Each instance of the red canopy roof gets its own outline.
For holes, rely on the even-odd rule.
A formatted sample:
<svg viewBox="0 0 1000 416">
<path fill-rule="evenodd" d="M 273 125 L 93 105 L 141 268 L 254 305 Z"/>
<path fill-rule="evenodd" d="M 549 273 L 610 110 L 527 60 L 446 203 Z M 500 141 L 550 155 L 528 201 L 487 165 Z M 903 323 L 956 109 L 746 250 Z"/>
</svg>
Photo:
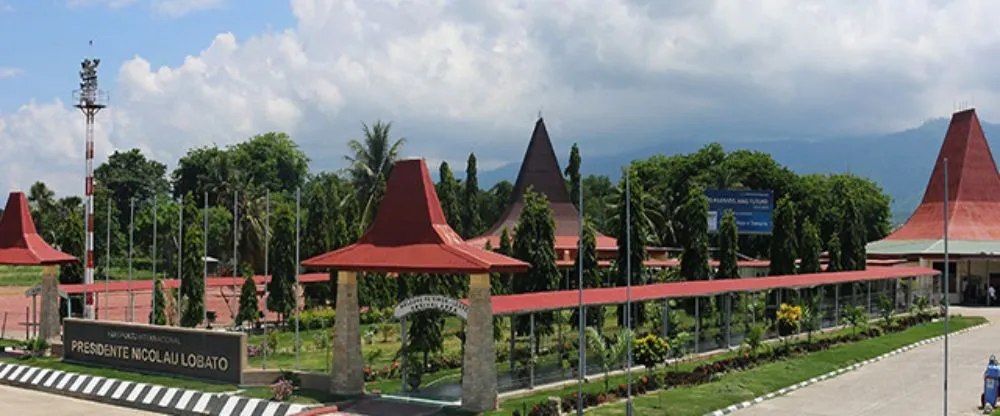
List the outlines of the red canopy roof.
<svg viewBox="0 0 1000 416">
<path fill-rule="evenodd" d="M 482 236 L 468 240 L 469 244 L 482 247 L 488 240 L 493 247 L 499 246 L 499 238 L 504 227 L 512 234 L 523 208 L 523 197 L 529 187 L 535 192 L 546 196 L 552 210 L 556 228 L 555 249 L 574 249 L 578 248 L 579 223 L 578 212 L 566 187 L 565 180 L 559 165 L 558 160 L 543 120 L 539 118 L 536 123 L 509 200 L 505 210 L 500 219 Z M 598 251 L 617 251 L 617 239 L 596 233 L 596 247 Z"/>
<path fill-rule="evenodd" d="M 0 265 L 52 265 L 77 261 L 77 258 L 53 248 L 38 235 L 27 205 L 26 197 L 23 192 L 11 192 L 2 216 L 0 220 Z"/>
<path fill-rule="evenodd" d="M 1000 240 L 1000 175 L 974 108 L 954 113 L 921 203 L 903 227 L 888 236 L 885 240 L 937 240 L 943 238 L 944 184 L 944 158 L 949 160 L 949 238 L 956 240 Z"/>
<path fill-rule="evenodd" d="M 466 244 L 447 223 L 424 160 L 413 159 L 396 162 L 388 181 L 386 191 L 372 226 L 356 244 L 302 261 L 303 266 L 342 270 L 383 272 L 446 273 L 483 273 L 495 271 L 510 272 L 521 272 L 530 267 L 527 263 Z"/>
<path fill-rule="evenodd" d="M 635 286 L 631 287 L 631 301 L 645 301 L 658 299 L 707 296 L 736 292 L 754 292 L 780 288 L 804 288 L 841 283 L 938 275 L 940 272 L 934 269 L 914 267 L 871 267 L 863 271 L 820 273 L 753 278 L 664 283 Z M 579 305 L 579 292 L 575 290 L 568 290 L 497 296 L 491 298 L 494 315 L 502 315 L 572 308 Z M 621 304 L 626 302 L 626 287 L 615 287 L 613 288 L 585 289 L 583 299 L 585 305 L 600 305 Z"/>
</svg>

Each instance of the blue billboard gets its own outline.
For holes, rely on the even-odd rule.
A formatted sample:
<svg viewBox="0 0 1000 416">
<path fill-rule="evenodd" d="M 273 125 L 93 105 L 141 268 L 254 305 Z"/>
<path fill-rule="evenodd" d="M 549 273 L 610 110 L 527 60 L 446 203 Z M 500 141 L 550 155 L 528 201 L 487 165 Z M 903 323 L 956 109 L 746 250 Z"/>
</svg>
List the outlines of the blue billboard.
<svg viewBox="0 0 1000 416">
<path fill-rule="evenodd" d="M 772 191 L 750 190 L 724 190 L 710 189 L 705 191 L 709 204 L 708 220 L 709 232 L 713 233 L 718 232 L 720 221 L 726 210 L 732 210 L 736 220 L 739 234 L 772 234 L 774 203 Z"/>
</svg>

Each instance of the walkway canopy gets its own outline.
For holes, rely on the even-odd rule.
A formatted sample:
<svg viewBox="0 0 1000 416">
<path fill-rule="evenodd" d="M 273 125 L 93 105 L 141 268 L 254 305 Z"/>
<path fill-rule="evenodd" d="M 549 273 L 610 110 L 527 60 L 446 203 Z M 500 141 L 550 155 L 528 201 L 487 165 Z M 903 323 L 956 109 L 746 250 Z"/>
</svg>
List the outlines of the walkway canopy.
<svg viewBox="0 0 1000 416">
<path fill-rule="evenodd" d="M 631 300 L 636 302 L 671 298 L 700 297 L 739 292 L 756 292 L 774 289 L 788 289 L 809 288 L 824 285 L 892 279 L 934 276 L 941 274 L 936 269 L 913 267 L 872 267 L 867 270 L 859 271 L 819 273 L 753 278 L 698 281 L 692 282 L 674 282 L 631 286 Z M 492 297 L 493 315 L 511 315 L 573 308 L 579 306 L 579 290 L 567 290 L 498 296 Z M 587 306 L 624 304 L 626 300 L 626 287 L 584 289 L 583 303 Z"/>
</svg>

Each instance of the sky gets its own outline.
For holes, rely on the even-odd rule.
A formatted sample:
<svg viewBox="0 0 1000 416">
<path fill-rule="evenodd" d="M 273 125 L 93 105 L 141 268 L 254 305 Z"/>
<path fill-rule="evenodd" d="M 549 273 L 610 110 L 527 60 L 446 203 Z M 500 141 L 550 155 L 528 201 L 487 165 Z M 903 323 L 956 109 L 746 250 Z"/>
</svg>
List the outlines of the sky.
<svg viewBox="0 0 1000 416">
<path fill-rule="evenodd" d="M 994 29 L 1000 2 L 989 0 L 362 0 L 0 0 L 0 185 L 23 190 L 40 179 L 61 195 L 83 193 L 85 133 L 83 117 L 72 105 L 81 59 L 99 56 L 101 88 L 109 93 L 109 107 L 100 113 L 96 129 L 96 164 L 114 151 L 137 148 L 172 168 L 189 149 L 209 145 L 228 145 L 269 130 L 289 133 L 309 155 L 313 171 L 343 168 L 347 140 L 360 138 L 361 122 L 392 121 L 392 136 L 406 138 L 404 157 L 425 157 L 432 166 L 446 159 L 461 173 L 468 153 L 476 152 L 482 171 L 521 159 L 537 115 L 543 115 L 561 160 L 575 141 L 585 156 L 645 148 L 670 153 L 671 142 L 690 139 L 719 141 L 805 139 L 899 131 L 951 113 L 958 107 L 974 105 L 985 120 L 1000 119 L 1000 75 L 992 61 L 1000 51 L 1000 33 Z"/>
</svg>

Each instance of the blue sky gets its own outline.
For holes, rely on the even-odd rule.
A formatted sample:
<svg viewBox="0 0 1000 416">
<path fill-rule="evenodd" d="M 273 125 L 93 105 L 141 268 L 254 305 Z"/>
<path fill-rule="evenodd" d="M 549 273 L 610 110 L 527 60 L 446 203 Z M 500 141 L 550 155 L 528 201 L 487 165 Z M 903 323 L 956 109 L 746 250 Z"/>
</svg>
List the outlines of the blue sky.
<svg viewBox="0 0 1000 416">
<path fill-rule="evenodd" d="M 286 1 L 247 1 L 234 8 L 232 1 L 219 7 L 175 17 L 158 13 L 143 1 L 115 8 L 101 3 L 74 4 L 61 0 L 0 0 L 11 9 L 0 13 L 0 38 L 9 40 L 0 43 L 0 67 L 18 68 L 20 75 L 15 79 L 0 80 L 0 112 L 10 112 L 31 99 L 47 100 L 56 96 L 69 101 L 78 81 L 76 72 L 81 59 L 92 54 L 102 59 L 101 79 L 105 86 L 114 85 L 118 64 L 139 54 L 154 65 L 178 66 L 188 54 L 204 48 L 209 40 L 220 32 L 232 32 L 239 40 L 270 30 L 282 30 L 294 25 L 294 19 Z M 94 48 L 88 47 L 88 40 L 94 40 Z"/>
<path fill-rule="evenodd" d="M 313 171 L 342 168 L 347 140 L 359 138 L 361 122 L 393 121 L 393 136 L 407 138 L 403 157 L 422 156 L 434 167 L 444 159 L 460 166 L 475 151 L 482 171 L 520 160 L 537 115 L 541 109 L 560 158 L 577 141 L 585 157 L 633 151 L 670 152 L 677 140 L 739 141 L 823 138 L 898 131 L 951 114 L 958 101 L 974 102 L 984 120 L 1000 119 L 1000 74 L 994 71 L 1000 51 L 1000 35 L 994 29 L 1000 3 L 994 0 L 572 0 L 33 0 L 0 0 L 0 137 L 0 185 L 21 189 L 40 179 L 60 193 L 78 194 L 82 184 L 84 129 L 82 118 L 70 103 L 80 60 L 89 54 L 87 40 L 94 40 L 103 88 L 111 91 L 111 105 L 99 115 L 96 131 L 97 164 L 114 151 L 137 148 L 172 168 L 189 149 L 209 145 L 228 145 L 269 130 L 289 133 L 310 156 Z"/>
</svg>

